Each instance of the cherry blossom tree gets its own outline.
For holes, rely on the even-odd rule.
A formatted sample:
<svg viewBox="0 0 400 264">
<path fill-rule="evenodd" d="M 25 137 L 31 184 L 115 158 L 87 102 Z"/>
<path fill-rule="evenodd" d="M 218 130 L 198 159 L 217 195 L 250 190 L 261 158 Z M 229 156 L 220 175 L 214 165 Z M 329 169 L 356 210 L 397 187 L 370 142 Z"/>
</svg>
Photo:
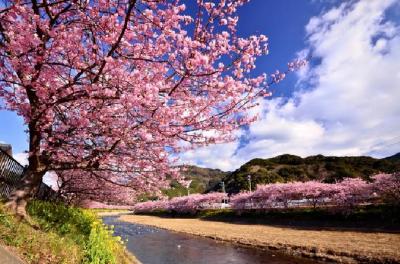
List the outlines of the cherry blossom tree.
<svg viewBox="0 0 400 264">
<path fill-rule="evenodd" d="M 396 172 L 398 173 L 388 174 L 379 174 L 372 177 L 374 181 L 373 186 L 373 190 L 383 201 L 384 202 L 396 205 L 400 205 L 400 172 Z"/>
<path fill-rule="evenodd" d="M 372 197 L 373 189 L 373 184 L 370 184 L 363 180 L 359 178 L 345 178 L 344 180 L 338 183 L 333 185 L 335 191 L 333 193 L 332 197 L 332 202 L 336 205 L 338 209 L 346 211 L 351 211 L 354 206 L 368 201 Z"/>
<path fill-rule="evenodd" d="M 230 203 L 233 209 L 238 211 L 242 211 L 246 209 L 250 209 L 252 208 L 250 203 L 253 193 L 251 192 L 241 192 L 235 195 L 230 198 Z"/>
<path fill-rule="evenodd" d="M 58 175 L 58 194 L 62 199 L 70 204 L 80 205 L 85 202 L 86 204 L 90 201 L 113 205 L 132 205 L 136 202 L 138 195 L 142 193 L 138 187 L 130 184 L 119 184 L 111 183 L 94 175 L 83 172 L 75 171 L 61 172 Z"/>
<path fill-rule="evenodd" d="M 127 205 L 117 205 L 109 204 L 91 200 L 86 199 L 79 202 L 79 206 L 83 208 L 98 209 L 103 209 L 122 210 L 132 210 L 133 208 L 133 206 Z"/>
<path fill-rule="evenodd" d="M 136 213 L 149 213 L 157 211 L 163 211 L 168 210 L 168 201 L 160 200 L 158 201 L 149 201 L 136 204 L 133 208 L 133 211 Z"/>
<path fill-rule="evenodd" d="M 201 194 L 194 194 L 186 196 L 172 198 L 171 200 L 150 201 L 136 204 L 133 209 L 135 213 L 148 213 L 157 211 L 172 212 L 187 214 L 193 214 L 201 210 L 218 208 L 222 204 L 223 200 L 227 199 L 227 194 L 223 193 L 213 192 L 215 193 Z"/>
<path fill-rule="evenodd" d="M 396 174 L 391 175 L 378 175 L 374 177 L 375 183 L 368 183 L 359 178 L 347 178 L 340 182 L 333 184 L 323 183 L 314 181 L 302 182 L 279 183 L 262 185 L 258 185 L 254 192 L 245 192 L 237 194 L 230 199 L 232 208 L 239 211 L 250 209 L 257 209 L 266 210 L 280 208 L 299 207 L 307 207 L 311 206 L 315 208 L 328 205 L 336 210 L 349 211 L 355 206 L 360 204 L 373 202 L 374 194 L 374 190 L 381 196 L 399 197 L 399 188 L 398 179 L 396 180 Z"/>
<path fill-rule="evenodd" d="M 47 171 L 83 171 L 87 176 L 84 184 L 95 177 L 111 183 L 122 184 L 134 181 L 145 188 L 164 185 L 165 175 L 171 173 L 168 156 L 192 147 L 233 140 L 232 131 L 255 120 L 255 116 L 250 115 L 247 110 L 255 105 L 257 97 L 269 94 L 267 88 L 269 84 L 281 81 L 285 74 L 278 72 L 270 76 L 263 74 L 255 77 L 251 72 L 255 67 L 256 58 L 268 52 L 267 37 L 263 35 L 246 37 L 238 37 L 235 30 L 238 22 L 237 10 L 247 0 L 222 0 L 217 3 L 197 0 L 196 14 L 190 15 L 181 1 L 151 0 L 106 0 L 85 1 L 43 0 L 10 1 L 4 2 L 0 14 L 0 95 L 5 109 L 14 111 L 23 118 L 28 128 L 29 138 L 29 165 L 23 182 L 10 198 L 8 205 L 24 217 L 26 201 L 32 196 Z M 289 64 L 288 72 L 304 64 L 301 60 Z"/>
</svg>

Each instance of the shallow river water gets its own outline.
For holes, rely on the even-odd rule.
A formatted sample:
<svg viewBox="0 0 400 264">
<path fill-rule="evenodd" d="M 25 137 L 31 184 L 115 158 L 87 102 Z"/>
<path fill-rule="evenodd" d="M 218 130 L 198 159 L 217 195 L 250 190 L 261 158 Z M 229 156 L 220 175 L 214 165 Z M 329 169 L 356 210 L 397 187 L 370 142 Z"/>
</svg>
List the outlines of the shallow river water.
<svg viewBox="0 0 400 264">
<path fill-rule="evenodd" d="M 118 216 L 102 217 L 105 224 L 114 226 L 115 235 L 121 236 L 124 240 L 128 239 L 126 246 L 143 264 L 243 264 L 255 264 L 259 263 L 274 264 L 308 264 L 321 263 L 317 261 L 300 258 L 296 258 L 282 255 L 275 252 L 249 248 L 240 246 L 230 243 L 216 241 L 212 239 L 205 238 L 173 232 L 143 225 L 123 222 L 117 220 Z"/>
</svg>

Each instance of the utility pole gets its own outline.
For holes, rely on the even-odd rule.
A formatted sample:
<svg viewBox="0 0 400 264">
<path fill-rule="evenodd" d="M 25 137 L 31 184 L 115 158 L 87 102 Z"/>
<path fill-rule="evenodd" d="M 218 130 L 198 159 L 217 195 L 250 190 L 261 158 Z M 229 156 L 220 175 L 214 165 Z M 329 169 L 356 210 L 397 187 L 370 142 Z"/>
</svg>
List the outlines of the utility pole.
<svg viewBox="0 0 400 264">
<path fill-rule="evenodd" d="M 187 189 L 187 194 L 189 197 L 190 193 L 190 187 L 192 180 L 188 180 L 184 182 L 184 185 Z"/>
<path fill-rule="evenodd" d="M 251 192 L 252 191 L 251 182 L 251 175 L 248 175 L 247 178 L 249 186 L 249 191 Z"/>
<path fill-rule="evenodd" d="M 224 181 L 222 181 L 221 184 L 222 192 L 225 193 L 226 193 Z M 225 199 L 223 199 L 223 203 L 225 203 Z"/>
</svg>

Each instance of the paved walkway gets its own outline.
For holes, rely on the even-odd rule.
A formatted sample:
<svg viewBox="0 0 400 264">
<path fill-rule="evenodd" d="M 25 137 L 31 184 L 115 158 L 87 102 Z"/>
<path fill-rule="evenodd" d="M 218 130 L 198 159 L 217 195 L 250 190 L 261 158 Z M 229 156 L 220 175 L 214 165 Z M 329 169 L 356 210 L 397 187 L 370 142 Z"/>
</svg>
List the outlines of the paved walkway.
<svg viewBox="0 0 400 264">
<path fill-rule="evenodd" d="M 4 247 L 0 245 L 0 264 L 25 264 L 20 259 L 16 257 L 11 253 L 4 248 Z"/>
</svg>

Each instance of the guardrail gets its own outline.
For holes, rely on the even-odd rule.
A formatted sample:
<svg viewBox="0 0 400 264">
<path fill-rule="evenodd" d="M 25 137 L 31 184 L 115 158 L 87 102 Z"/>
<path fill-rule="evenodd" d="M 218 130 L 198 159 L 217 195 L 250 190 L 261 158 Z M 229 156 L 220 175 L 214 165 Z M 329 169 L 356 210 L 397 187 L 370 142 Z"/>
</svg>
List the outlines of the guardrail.
<svg viewBox="0 0 400 264">
<path fill-rule="evenodd" d="M 14 158 L 4 151 L 0 149 L 0 198 L 7 198 L 17 185 L 23 176 L 25 171 L 25 167 L 18 163 Z"/>
<path fill-rule="evenodd" d="M 17 186 L 23 177 L 25 172 L 25 167 L 18 163 L 14 158 L 4 151 L 0 149 L 0 199 L 6 199 Z M 37 199 L 46 200 L 59 200 L 60 198 L 57 192 L 42 182 L 35 196 Z"/>
</svg>

